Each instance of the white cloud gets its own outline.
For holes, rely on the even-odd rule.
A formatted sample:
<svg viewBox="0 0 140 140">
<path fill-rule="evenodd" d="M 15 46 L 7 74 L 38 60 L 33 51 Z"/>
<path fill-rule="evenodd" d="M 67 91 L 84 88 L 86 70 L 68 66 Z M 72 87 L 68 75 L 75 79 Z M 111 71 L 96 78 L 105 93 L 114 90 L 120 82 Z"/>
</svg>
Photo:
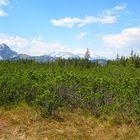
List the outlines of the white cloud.
<svg viewBox="0 0 140 140">
<path fill-rule="evenodd" d="M 36 39 L 29 40 L 21 37 L 19 36 L 9 36 L 4 34 L 0 34 L 0 44 L 5 43 L 12 49 L 18 52 L 19 53 L 23 53 L 34 56 L 38 55 L 36 56 L 47 54 L 54 52 L 71 52 L 75 54 L 83 54 L 85 53 L 85 49 L 76 48 L 72 48 L 67 45 L 61 44 L 63 43 L 55 42 L 53 43 L 47 42 L 42 39 L 43 38 L 42 35 L 40 39 L 40 36 Z"/>
<path fill-rule="evenodd" d="M 5 5 L 6 5 L 10 2 L 7 0 L 0 0 L 0 6 Z"/>
<path fill-rule="evenodd" d="M 0 16 L 7 16 L 7 13 L 6 13 L 2 10 L 0 8 Z"/>
<path fill-rule="evenodd" d="M 108 15 L 109 16 L 113 15 L 117 18 L 118 17 L 116 17 L 119 12 L 121 12 L 126 9 L 126 4 L 121 4 L 116 6 L 111 9 L 105 9 L 103 13 L 103 15 Z"/>
<path fill-rule="evenodd" d="M 7 0 L 0 0 L 0 16 L 7 16 L 8 14 L 4 11 L 1 9 L 1 7 L 6 5 L 10 2 Z"/>
<path fill-rule="evenodd" d="M 75 35 L 75 38 L 79 40 L 80 40 L 85 37 L 88 33 L 89 32 L 80 32 L 80 33 Z"/>
<path fill-rule="evenodd" d="M 49 54 L 55 52 L 72 52 L 72 53 L 77 55 L 84 56 L 85 53 L 87 48 L 79 48 L 81 47 L 74 48 L 71 46 L 66 45 L 59 42 L 54 42 L 52 43 L 44 41 L 41 35 L 41 39 L 40 36 L 36 39 L 29 40 L 19 36 L 9 36 L 4 34 L 0 34 L 0 44 L 5 43 L 13 50 L 17 51 L 18 53 L 25 54 L 33 56 L 37 56 Z M 104 55 L 109 53 L 107 52 L 104 53 L 100 51 L 95 52 L 95 50 L 92 50 L 90 46 L 90 53 L 92 57 L 94 57 L 98 55 L 102 56 L 102 53 L 105 57 L 107 55 Z"/>
<path fill-rule="evenodd" d="M 77 27 L 81 27 L 88 24 L 95 24 L 93 23 L 100 24 L 109 24 L 116 23 L 117 21 L 117 15 L 115 14 L 119 14 L 117 13 L 122 11 L 126 8 L 126 4 L 122 4 L 124 5 L 120 5 L 113 7 L 115 8 L 109 9 L 107 9 L 102 12 L 104 13 L 102 13 L 98 16 L 88 16 L 84 18 L 78 18 L 74 17 L 76 18 L 69 17 L 58 19 L 52 19 L 50 22 L 55 26 L 70 27 L 76 26 Z"/>
<path fill-rule="evenodd" d="M 34 39 L 29 40 L 19 36 L 11 36 L 3 34 L 0 34 L 0 44 L 5 43 L 13 50 L 17 51 L 18 53 L 25 54 L 33 56 L 37 56 L 49 54 L 55 52 L 72 52 L 74 54 L 81 55 L 79 56 L 84 56 L 85 53 L 87 48 L 79 48 L 81 47 L 74 48 L 65 44 L 63 44 L 59 42 L 50 42 L 44 41 L 43 36 L 40 36 Z M 103 51 L 99 50 L 101 51 L 94 49 L 94 50 L 92 49 L 94 45 L 92 42 L 89 42 L 88 46 L 87 47 L 89 46 L 91 57 L 100 56 L 108 58 L 113 54 L 112 52 L 108 50 L 106 52 L 106 47 Z"/>
<path fill-rule="evenodd" d="M 119 33 L 115 34 L 105 35 L 102 37 L 103 41 L 108 44 L 108 46 L 117 48 L 132 47 L 138 47 L 136 48 L 140 47 L 140 28 L 138 27 L 133 27 L 131 28 L 127 28 L 123 30 Z"/>
<path fill-rule="evenodd" d="M 124 4 L 116 6 L 112 9 L 115 11 L 121 11 L 125 9 L 126 8 L 126 4 L 124 2 Z"/>
<path fill-rule="evenodd" d="M 72 18 L 68 17 L 66 18 L 57 20 L 55 19 L 51 20 L 52 24 L 56 26 L 60 26 L 73 27 L 75 23 L 79 23 L 83 21 L 82 20 L 78 18 Z"/>
<path fill-rule="evenodd" d="M 4 34 L 0 34 L 0 43 L 5 43 L 11 47 L 11 48 L 19 53 L 25 53 L 29 55 L 41 55 L 46 54 L 50 52 L 56 51 L 60 50 L 59 51 L 65 50 L 66 46 L 62 44 L 58 43 L 49 43 L 45 41 L 43 41 L 40 37 L 40 36 L 36 39 L 29 40 L 21 37 L 19 36 L 9 36 Z"/>
<path fill-rule="evenodd" d="M 83 18 L 85 19 L 76 18 L 66 17 L 68 18 L 58 19 L 59 20 L 55 19 L 51 20 L 51 23 L 55 26 L 69 27 L 78 26 L 76 27 L 81 27 L 88 24 L 98 23 L 101 24 L 108 24 L 115 23 L 117 20 L 115 16 L 110 16 L 106 15 L 102 17 L 96 17 L 90 16 Z"/>
</svg>

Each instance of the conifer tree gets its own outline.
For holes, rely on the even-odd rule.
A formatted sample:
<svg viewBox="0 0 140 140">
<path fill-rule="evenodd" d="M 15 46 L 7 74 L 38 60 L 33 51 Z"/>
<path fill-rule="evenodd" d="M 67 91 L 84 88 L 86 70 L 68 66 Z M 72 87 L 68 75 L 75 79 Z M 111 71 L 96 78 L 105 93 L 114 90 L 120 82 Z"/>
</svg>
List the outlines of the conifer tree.
<svg viewBox="0 0 140 140">
<path fill-rule="evenodd" d="M 90 57 L 90 53 L 88 47 L 87 50 L 85 54 L 85 59 L 89 59 Z"/>
</svg>

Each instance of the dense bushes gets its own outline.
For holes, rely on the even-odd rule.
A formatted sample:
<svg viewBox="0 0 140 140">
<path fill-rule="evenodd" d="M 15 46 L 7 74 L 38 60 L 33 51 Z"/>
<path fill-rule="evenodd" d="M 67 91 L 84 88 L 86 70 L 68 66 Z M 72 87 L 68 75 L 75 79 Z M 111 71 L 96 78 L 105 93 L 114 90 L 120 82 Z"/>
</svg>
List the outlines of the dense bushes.
<svg viewBox="0 0 140 140">
<path fill-rule="evenodd" d="M 125 119 L 132 120 L 132 118 L 138 120 L 140 119 L 140 71 L 139 67 L 134 65 L 129 64 L 133 64 L 132 59 L 127 59 L 127 62 L 125 62 L 125 67 L 122 63 L 122 60 L 118 61 L 110 61 L 107 65 L 103 66 L 98 65 L 84 60 L 62 60 L 62 64 L 60 60 L 55 62 L 49 63 L 39 64 L 32 61 L 8 62 L 0 62 L 0 106 L 18 105 L 20 103 L 24 102 L 29 105 L 37 107 L 41 110 L 43 115 L 51 115 L 60 107 L 66 107 L 70 109 L 80 108 L 85 109 L 89 111 L 96 116 L 104 116 L 114 114 L 118 114 L 124 116 Z M 88 63 L 88 67 L 82 67 L 78 64 L 83 64 Z"/>
</svg>

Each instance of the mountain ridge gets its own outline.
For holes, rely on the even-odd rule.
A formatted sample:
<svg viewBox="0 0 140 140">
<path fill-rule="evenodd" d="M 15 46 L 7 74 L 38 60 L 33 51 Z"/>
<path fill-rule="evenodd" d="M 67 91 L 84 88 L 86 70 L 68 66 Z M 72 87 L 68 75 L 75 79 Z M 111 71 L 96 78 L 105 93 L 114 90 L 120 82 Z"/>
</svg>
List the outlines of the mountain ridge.
<svg viewBox="0 0 140 140">
<path fill-rule="evenodd" d="M 3 43 L 4 44 L 0 44 L 0 60 L 14 60 L 12 61 L 17 60 L 34 60 L 38 62 L 54 61 L 55 60 L 58 58 L 67 59 L 78 58 L 76 59 L 84 58 L 84 56 L 76 54 L 74 54 L 70 52 L 54 52 L 49 54 L 38 56 L 32 56 L 25 54 L 19 54 L 15 51 L 10 48 L 7 44 Z M 94 55 L 96 56 L 92 57 L 91 56 L 89 60 L 91 61 L 95 61 L 100 59 L 103 60 L 107 60 L 99 56 Z"/>
<path fill-rule="evenodd" d="M 7 60 L 14 56 L 18 55 L 19 54 L 15 51 L 11 50 L 9 46 L 4 43 L 2 44 L 0 44 L 0 59 L 3 60 Z"/>
</svg>

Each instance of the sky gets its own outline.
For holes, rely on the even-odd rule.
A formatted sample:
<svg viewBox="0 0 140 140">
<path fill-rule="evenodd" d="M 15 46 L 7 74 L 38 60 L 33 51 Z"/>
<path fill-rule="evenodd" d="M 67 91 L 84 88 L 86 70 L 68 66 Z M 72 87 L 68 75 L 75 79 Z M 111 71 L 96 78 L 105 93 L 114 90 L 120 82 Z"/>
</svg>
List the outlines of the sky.
<svg viewBox="0 0 140 140">
<path fill-rule="evenodd" d="M 104 57 L 110 59 L 116 59 L 117 53 L 121 56 L 129 56 L 132 48 L 135 53 L 140 54 L 140 10 L 139 6 L 140 4 L 140 0 L 74 0 L 0 0 L 0 43 L 5 43 L 11 47 L 11 48 L 19 53 L 24 53 L 30 55 L 41 55 L 48 54 L 54 52 L 71 52 L 75 54 L 84 54 L 88 47 L 91 55 L 92 56 L 96 56 Z"/>
</svg>

